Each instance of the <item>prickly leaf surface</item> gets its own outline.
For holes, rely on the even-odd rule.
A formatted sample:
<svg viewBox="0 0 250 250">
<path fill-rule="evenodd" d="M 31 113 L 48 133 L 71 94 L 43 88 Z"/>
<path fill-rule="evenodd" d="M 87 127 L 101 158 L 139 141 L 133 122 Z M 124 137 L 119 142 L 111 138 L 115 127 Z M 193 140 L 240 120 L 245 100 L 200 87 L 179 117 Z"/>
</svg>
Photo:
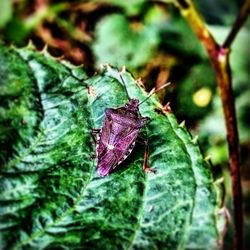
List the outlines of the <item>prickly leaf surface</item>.
<svg viewBox="0 0 250 250">
<path fill-rule="evenodd" d="M 105 108 L 122 106 L 128 101 L 117 70 L 108 66 L 104 67 L 101 72 L 87 79 L 84 69 L 71 66 L 65 62 L 59 62 L 45 53 L 38 53 L 28 48 L 22 49 L 9 49 L 1 46 L 0 53 L 0 104 L 0 141 L 1 145 L 0 162 L 1 166 L 0 193 L 0 249 L 198 249 L 217 249 L 220 241 L 224 224 L 224 217 L 220 212 L 222 196 L 220 185 L 215 183 L 209 164 L 204 160 L 196 141 L 192 139 L 187 130 L 179 125 L 172 113 L 162 113 L 160 104 L 153 97 L 140 107 L 141 115 L 151 117 L 151 122 L 146 126 L 149 141 L 150 167 L 157 169 L 157 174 L 147 174 L 142 171 L 144 146 L 137 143 L 133 152 L 114 173 L 104 178 L 99 177 L 96 172 L 96 161 L 92 159 L 96 149 L 90 134 L 90 128 L 101 128 Z M 123 76 L 130 96 L 142 100 L 147 95 L 127 71 Z"/>
</svg>

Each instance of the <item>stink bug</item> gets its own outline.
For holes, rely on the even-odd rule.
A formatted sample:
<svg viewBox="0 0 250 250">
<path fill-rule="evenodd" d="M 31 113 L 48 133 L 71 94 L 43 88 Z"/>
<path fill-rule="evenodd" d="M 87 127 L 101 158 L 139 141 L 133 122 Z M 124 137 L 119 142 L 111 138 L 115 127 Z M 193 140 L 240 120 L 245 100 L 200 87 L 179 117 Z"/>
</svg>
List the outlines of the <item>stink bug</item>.
<svg viewBox="0 0 250 250">
<path fill-rule="evenodd" d="M 95 139 L 97 146 L 97 171 L 100 176 L 105 176 L 109 174 L 113 170 L 129 156 L 133 149 L 137 138 L 140 138 L 139 134 L 141 130 L 145 125 L 149 119 L 148 117 L 142 117 L 139 110 L 139 106 L 143 103 L 152 95 L 159 90 L 169 85 L 170 83 L 165 84 L 156 90 L 154 88 L 145 99 L 141 102 L 137 99 L 133 99 L 129 97 L 124 80 L 120 72 L 120 77 L 123 85 L 125 89 L 129 100 L 124 106 L 116 108 L 105 108 L 105 116 L 102 128 L 100 129 L 92 129 L 92 135 L 98 135 Z M 148 140 L 144 138 L 145 149 L 144 158 L 143 169 L 148 172 L 156 172 L 152 169 L 148 166 Z"/>
</svg>

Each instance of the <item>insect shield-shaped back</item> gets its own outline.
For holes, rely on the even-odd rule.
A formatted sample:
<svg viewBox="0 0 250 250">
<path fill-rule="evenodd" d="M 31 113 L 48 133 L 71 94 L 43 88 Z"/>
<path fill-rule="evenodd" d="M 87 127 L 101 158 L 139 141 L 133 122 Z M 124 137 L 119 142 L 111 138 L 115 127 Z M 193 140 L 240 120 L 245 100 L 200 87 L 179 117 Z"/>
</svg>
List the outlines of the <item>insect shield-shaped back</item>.
<svg viewBox="0 0 250 250">
<path fill-rule="evenodd" d="M 103 176 L 107 175 L 114 169 L 122 162 L 126 159 L 133 149 L 137 137 L 141 129 L 145 124 L 149 118 L 147 117 L 142 117 L 139 111 L 139 100 L 135 99 L 130 99 L 124 107 L 120 107 L 115 109 L 109 108 L 105 109 L 105 117 L 103 125 L 100 131 L 100 135 L 99 139 L 97 143 L 97 152 L 98 160 L 97 167 L 99 175 Z"/>
<path fill-rule="evenodd" d="M 105 111 L 105 116 L 103 125 L 101 129 L 93 130 L 91 131 L 99 134 L 97 142 L 97 169 L 100 176 L 106 176 L 122 162 L 126 159 L 133 149 L 135 144 L 135 142 L 138 137 L 140 131 L 149 119 L 148 117 L 142 117 L 139 111 L 139 106 L 151 97 L 153 94 L 169 85 L 171 83 L 166 83 L 156 90 L 154 89 L 150 92 L 146 98 L 141 102 L 137 99 L 130 99 L 122 75 L 123 72 L 121 72 L 120 77 L 122 83 L 124 87 L 129 100 L 123 107 L 116 108 L 107 108 Z M 148 172 L 156 172 L 148 166 L 148 139 L 142 141 L 145 145 L 145 151 L 144 156 L 143 169 Z"/>
</svg>

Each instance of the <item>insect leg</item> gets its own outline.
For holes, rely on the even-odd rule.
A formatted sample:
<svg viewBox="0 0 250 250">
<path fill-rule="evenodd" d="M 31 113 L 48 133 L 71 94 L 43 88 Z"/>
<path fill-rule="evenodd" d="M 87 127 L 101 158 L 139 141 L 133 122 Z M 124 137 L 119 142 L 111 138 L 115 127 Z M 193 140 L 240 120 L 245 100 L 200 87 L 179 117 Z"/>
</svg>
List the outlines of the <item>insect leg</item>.
<svg viewBox="0 0 250 250">
<path fill-rule="evenodd" d="M 91 132 L 94 134 L 98 134 L 99 133 L 101 129 L 91 129 Z"/>
<path fill-rule="evenodd" d="M 144 158 L 143 166 L 143 170 L 146 172 L 156 173 L 156 170 L 149 167 L 148 162 L 148 140 L 144 140 L 145 147 Z"/>
<path fill-rule="evenodd" d="M 101 129 L 91 129 L 90 132 L 91 135 L 95 144 L 97 144 L 99 139 L 98 138 L 99 132 L 100 134 Z M 90 157 L 91 159 L 95 159 L 97 155 L 97 150 L 96 148 L 96 153 L 92 154 Z"/>
<path fill-rule="evenodd" d="M 141 142 L 143 142 L 145 146 L 144 156 L 143 169 L 145 172 L 156 173 L 156 170 L 151 168 L 150 167 L 148 164 L 148 140 L 146 139 L 144 139 L 140 137 L 137 138 L 141 140 Z"/>
<path fill-rule="evenodd" d="M 90 133 L 96 145 L 97 141 L 97 136 L 100 132 L 102 130 L 98 129 L 92 129 L 91 128 Z"/>
</svg>

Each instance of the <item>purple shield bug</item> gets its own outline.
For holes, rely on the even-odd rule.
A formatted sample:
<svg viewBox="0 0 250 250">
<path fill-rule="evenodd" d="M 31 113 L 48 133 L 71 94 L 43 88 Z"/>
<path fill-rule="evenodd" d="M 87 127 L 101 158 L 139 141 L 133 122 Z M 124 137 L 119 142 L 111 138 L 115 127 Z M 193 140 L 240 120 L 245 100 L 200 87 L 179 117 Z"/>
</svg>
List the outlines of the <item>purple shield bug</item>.
<svg viewBox="0 0 250 250">
<path fill-rule="evenodd" d="M 156 90 L 154 89 L 150 92 L 146 98 L 141 102 L 137 99 L 133 99 L 129 97 L 123 77 L 121 71 L 120 76 L 123 85 L 125 89 L 129 100 L 124 106 L 116 108 L 105 108 L 105 116 L 103 125 L 101 129 L 92 129 L 91 132 L 97 145 L 97 171 L 100 176 L 106 176 L 128 157 L 132 151 L 135 145 L 136 139 L 140 139 L 139 134 L 141 130 L 145 125 L 149 119 L 148 117 L 142 117 L 139 110 L 139 106 L 143 103 L 155 93 L 169 85 L 171 83 L 166 83 Z M 147 138 L 142 140 L 145 145 L 145 151 L 144 156 L 143 169 L 147 172 L 155 172 L 155 170 L 151 169 L 148 164 L 148 142 Z M 98 135 L 95 138 L 94 135 Z"/>
</svg>

